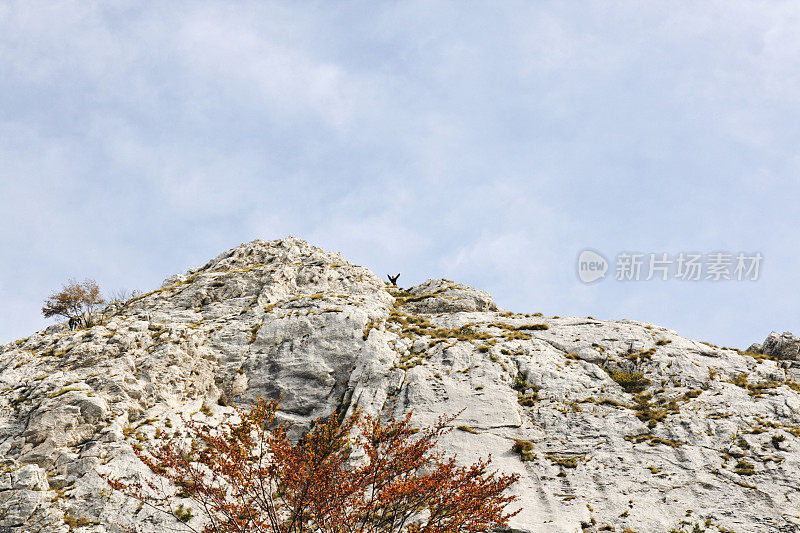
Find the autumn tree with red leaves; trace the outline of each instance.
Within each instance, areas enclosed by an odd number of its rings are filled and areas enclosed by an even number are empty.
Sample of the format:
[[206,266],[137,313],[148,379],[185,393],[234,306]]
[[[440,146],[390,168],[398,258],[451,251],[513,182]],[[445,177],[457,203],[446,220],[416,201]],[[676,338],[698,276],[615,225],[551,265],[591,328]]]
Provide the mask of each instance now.
[[[277,403],[259,399],[248,412],[237,409],[239,420],[214,427],[194,421],[187,422],[188,437],[162,436],[153,448],[135,452],[156,476],[125,481],[104,476],[112,487],[185,523],[191,515],[174,503],[178,497],[190,498],[205,516],[204,532],[335,533],[431,533],[484,532],[503,525],[518,512],[505,513],[505,507],[517,498],[504,493],[519,476],[495,473],[488,469],[492,458],[465,467],[457,465],[454,458],[434,450],[439,437],[451,429],[449,424],[455,417],[441,417],[433,426],[420,430],[411,426],[411,415],[384,423],[377,418],[355,414],[339,422],[335,416],[321,420],[297,443],[289,441],[289,425],[274,423]],[[164,490],[159,480],[167,480],[174,489]]]

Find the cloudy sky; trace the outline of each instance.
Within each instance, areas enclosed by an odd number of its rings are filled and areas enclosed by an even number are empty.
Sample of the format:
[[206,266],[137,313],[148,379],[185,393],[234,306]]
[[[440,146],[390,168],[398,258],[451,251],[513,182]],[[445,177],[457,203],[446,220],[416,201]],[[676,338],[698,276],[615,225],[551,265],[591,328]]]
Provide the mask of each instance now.
[[[40,316],[41,301],[69,277],[93,277],[105,288],[147,289],[242,242],[295,235],[342,254],[382,275],[400,270],[406,287],[432,277],[448,277],[490,291],[502,307],[515,311],[651,321],[699,340],[743,348],[774,330],[800,332],[800,253],[800,6],[795,2],[402,2],[325,2],[207,1],[133,2],[0,0],[0,343],[16,339],[51,323]],[[621,253],[720,252],[763,254],[758,281],[615,281],[616,256]],[[578,281],[576,255],[586,247],[599,251],[611,262],[607,278],[588,286]]]

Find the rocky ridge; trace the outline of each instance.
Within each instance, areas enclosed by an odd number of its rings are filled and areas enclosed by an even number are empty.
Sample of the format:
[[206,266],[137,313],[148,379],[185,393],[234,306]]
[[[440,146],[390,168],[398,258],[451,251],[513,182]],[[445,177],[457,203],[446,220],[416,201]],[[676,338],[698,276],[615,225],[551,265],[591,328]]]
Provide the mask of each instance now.
[[358,407],[370,413],[398,414],[412,408],[420,425],[446,413],[462,412],[440,445],[467,463],[491,454],[496,468],[521,475],[514,487],[522,510],[511,522],[513,532],[800,531],[800,338],[772,333],[763,344],[740,351],[682,338],[676,332],[646,323],[512,313],[499,309],[488,293],[446,280],[432,280],[407,290],[392,288],[371,272],[296,238],[246,243],[185,274],[167,279],[159,289],[107,309],[98,325],[72,332],[62,323],[0,348],[0,532],[119,532],[133,523],[145,532],[165,530],[164,518],[110,490],[96,472],[124,476],[146,471],[132,451],[162,432],[180,431],[185,419],[218,421],[258,396],[282,399],[280,416],[295,423],[298,433],[317,417]]

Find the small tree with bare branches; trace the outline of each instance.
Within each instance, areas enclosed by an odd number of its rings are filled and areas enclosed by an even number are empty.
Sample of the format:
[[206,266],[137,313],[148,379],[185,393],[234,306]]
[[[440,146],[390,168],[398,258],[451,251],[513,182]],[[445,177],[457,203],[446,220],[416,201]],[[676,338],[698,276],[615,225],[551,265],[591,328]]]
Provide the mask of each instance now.
[[119,304],[124,303],[136,295],[136,291],[131,291],[125,288],[119,288],[108,291],[107,302],[110,304]]
[[[169,514],[180,522],[189,522],[192,514],[182,505],[175,505],[176,495],[192,499],[205,516],[204,532],[335,533],[432,533],[483,532],[505,524],[517,512],[505,513],[505,507],[517,498],[504,493],[519,477],[489,471],[490,458],[467,467],[457,466],[455,459],[433,450],[439,437],[448,430],[454,417],[442,417],[431,427],[420,430],[411,426],[411,415],[384,423],[377,418],[355,414],[339,422],[335,416],[319,422],[296,444],[288,438],[288,425],[275,425],[276,403],[259,399],[248,412],[238,410],[238,421],[213,427],[194,421],[188,421],[188,437],[162,436],[153,448],[135,452],[157,477],[149,479],[136,476],[133,482],[104,476],[111,486],[145,504]],[[158,480],[167,480],[177,489],[166,491]]]

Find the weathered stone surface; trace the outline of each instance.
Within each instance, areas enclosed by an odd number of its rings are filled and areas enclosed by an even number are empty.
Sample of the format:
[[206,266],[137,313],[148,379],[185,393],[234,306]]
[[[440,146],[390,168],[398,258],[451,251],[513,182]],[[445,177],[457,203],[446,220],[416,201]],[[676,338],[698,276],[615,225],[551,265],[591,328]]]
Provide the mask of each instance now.
[[[296,422],[298,435],[313,419],[343,409],[395,415],[413,409],[417,424],[428,424],[442,414],[460,414],[441,446],[467,463],[491,454],[496,468],[522,476],[513,488],[522,509],[507,532],[637,531],[667,533],[671,528],[746,531],[800,531],[800,389],[797,362],[798,338],[772,333],[763,344],[763,357],[684,339],[672,331],[642,322],[548,317],[501,312],[488,293],[446,280],[430,280],[406,291],[391,287],[369,271],[296,238],[245,243],[186,273],[168,278],[160,288],[110,309],[93,326],[72,332],[62,323],[0,348],[0,532],[110,532],[134,523],[145,533],[182,527],[110,490],[97,472],[123,477],[147,471],[133,453],[133,446],[146,446],[158,431],[180,431],[186,419],[219,421],[232,412],[228,402],[244,406],[258,396],[282,398],[280,418]],[[533,442],[535,459],[524,462],[511,448],[516,438]]]
[[800,361],[800,338],[796,337],[791,332],[784,332],[782,335],[772,331],[762,344],[760,352],[766,355],[774,356],[780,359],[784,359],[794,361]]
[[428,280],[428,281],[409,290],[409,293],[414,296],[408,301],[408,308],[418,313],[444,313],[486,311],[497,311],[498,307],[489,293],[458,283],[442,279]]

